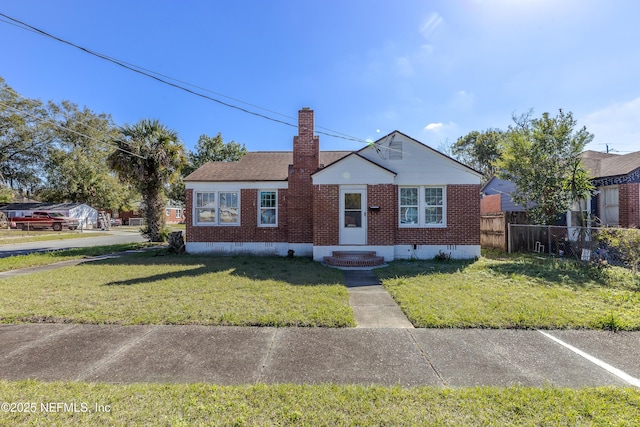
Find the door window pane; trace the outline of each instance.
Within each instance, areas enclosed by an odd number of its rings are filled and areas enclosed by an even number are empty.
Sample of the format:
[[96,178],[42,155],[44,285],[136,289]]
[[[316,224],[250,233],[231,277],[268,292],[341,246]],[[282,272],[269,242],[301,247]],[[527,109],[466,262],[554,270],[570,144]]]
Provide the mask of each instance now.
[[345,227],[356,227],[358,228],[362,226],[362,224],[361,211],[345,211]]
[[361,196],[363,196],[359,193],[346,193],[345,196],[345,209],[361,209]]
[[344,198],[344,227],[362,227],[362,193],[345,193]]

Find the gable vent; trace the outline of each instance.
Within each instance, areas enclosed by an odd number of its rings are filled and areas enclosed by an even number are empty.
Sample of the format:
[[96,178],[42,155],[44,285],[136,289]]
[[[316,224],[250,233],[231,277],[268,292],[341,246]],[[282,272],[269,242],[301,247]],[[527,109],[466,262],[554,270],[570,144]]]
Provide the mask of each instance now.
[[395,139],[389,142],[389,149],[388,156],[389,160],[401,160],[402,158],[402,140],[395,140]]

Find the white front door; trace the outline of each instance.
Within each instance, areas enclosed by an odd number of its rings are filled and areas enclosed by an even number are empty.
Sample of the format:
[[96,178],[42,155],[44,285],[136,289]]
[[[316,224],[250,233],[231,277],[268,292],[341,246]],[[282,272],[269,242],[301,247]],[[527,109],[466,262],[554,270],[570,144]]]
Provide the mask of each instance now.
[[367,243],[366,192],[366,187],[361,188],[340,188],[340,236],[339,240],[341,245],[363,245]]

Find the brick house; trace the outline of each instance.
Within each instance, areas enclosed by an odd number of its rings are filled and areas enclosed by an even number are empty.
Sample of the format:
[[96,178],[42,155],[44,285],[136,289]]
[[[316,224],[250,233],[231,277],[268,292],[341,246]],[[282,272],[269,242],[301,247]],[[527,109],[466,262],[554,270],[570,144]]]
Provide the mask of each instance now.
[[472,258],[480,255],[479,209],[480,197],[480,174],[455,160],[397,131],[357,151],[319,151],[319,137],[314,135],[314,111],[302,108],[298,116],[298,135],[293,138],[293,152],[249,152],[239,162],[209,162],[186,177],[186,251],[192,253],[252,253],[286,255],[292,249],[297,256],[309,256],[318,261],[334,262],[332,256],[354,251],[388,261],[405,258],[430,258],[443,251],[455,258]]
[[621,155],[610,153],[602,153],[594,151],[586,151],[581,154],[582,160],[592,179],[592,183],[596,189],[595,196],[591,198],[590,206],[587,208],[592,215],[596,215],[602,224],[608,226],[618,226],[626,228],[640,228],[640,151]]

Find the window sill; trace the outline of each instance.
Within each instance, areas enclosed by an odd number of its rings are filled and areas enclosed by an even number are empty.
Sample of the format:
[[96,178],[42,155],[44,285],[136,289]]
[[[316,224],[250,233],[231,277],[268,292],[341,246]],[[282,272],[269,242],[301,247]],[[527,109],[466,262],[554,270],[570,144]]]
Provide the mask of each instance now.
[[207,227],[227,227],[240,226],[240,224],[238,223],[232,223],[228,224],[222,223],[196,223],[192,225],[194,226]]
[[427,225],[415,224],[399,224],[399,228],[407,228],[411,229],[418,228],[422,229],[426,228],[430,229],[431,228],[447,228],[447,224],[431,224]]

